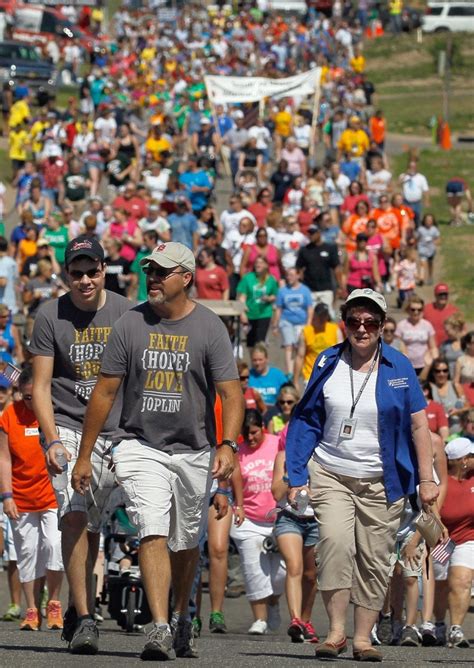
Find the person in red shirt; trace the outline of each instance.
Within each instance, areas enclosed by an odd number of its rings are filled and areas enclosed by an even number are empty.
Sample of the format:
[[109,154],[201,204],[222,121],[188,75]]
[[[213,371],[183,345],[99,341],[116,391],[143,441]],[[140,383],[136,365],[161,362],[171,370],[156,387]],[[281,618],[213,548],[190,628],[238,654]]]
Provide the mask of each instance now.
[[474,569],[474,473],[473,442],[467,438],[456,438],[446,445],[445,450],[448,460],[448,486],[446,498],[441,509],[441,518],[455,544],[455,548],[446,567],[438,569],[437,575],[439,594],[445,593],[446,586],[441,584],[447,580],[448,600],[451,624],[448,634],[448,647],[469,648],[469,643],[463,632],[462,626],[471,601],[471,588]]
[[267,223],[267,217],[272,210],[273,205],[271,191],[267,188],[262,188],[258,194],[256,200],[256,202],[250,205],[247,210],[253,215],[257,223],[257,228],[266,227]]
[[445,321],[452,315],[459,310],[452,304],[448,303],[449,297],[449,288],[447,284],[443,283],[438,283],[434,288],[434,302],[425,305],[424,310],[423,317],[431,323],[435,331],[436,343],[438,347],[443,343],[448,340],[448,335],[444,326]]
[[210,250],[206,249],[202,249],[197,257],[198,263],[195,275],[195,283],[198,299],[228,300],[229,296],[229,282],[227,273],[224,268],[216,264],[214,256]]
[[112,205],[114,209],[122,209],[126,212],[128,217],[132,219],[136,222],[146,216],[148,212],[148,209],[146,201],[136,195],[136,187],[133,182],[129,181],[125,186],[123,194],[118,196],[113,200]]
[[429,382],[424,382],[422,387],[427,403],[425,410],[427,416],[429,429],[432,434],[437,434],[442,438],[445,443],[449,436],[448,416],[445,409],[442,404],[433,400],[431,385]]
[[0,489],[4,511],[11,521],[20,579],[27,604],[26,615],[19,628],[26,630],[38,630],[41,623],[39,611],[39,596],[41,580],[45,575],[50,599],[47,605],[47,628],[61,629],[63,625],[60,599],[60,593],[63,576],[63,567],[61,553],[61,535],[58,529],[56,500],[48,475],[39,439],[39,426],[32,407],[32,368],[25,368],[19,377],[19,388],[23,399],[9,405],[0,418]]
[[266,405],[260,393],[255,388],[249,387],[250,370],[248,364],[242,361],[237,363],[240,381],[245,402],[246,409],[256,409],[263,415],[266,411]]

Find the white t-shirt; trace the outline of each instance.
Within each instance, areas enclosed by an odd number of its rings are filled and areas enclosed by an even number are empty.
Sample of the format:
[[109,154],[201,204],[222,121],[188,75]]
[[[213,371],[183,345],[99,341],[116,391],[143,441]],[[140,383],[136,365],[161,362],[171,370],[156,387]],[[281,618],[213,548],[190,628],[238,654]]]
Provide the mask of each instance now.
[[109,142],[113,139],[117,126],[115,119],[112,117],[108,118],[103,118],[101,117],[96,120],[94,127],[98,132],[102,141]]
[[428,183],[424,175],[417,173],[413,175],[405,173],[400,176],[400,181],[402,185],[403,198],[408,202],[417,202],[421,201],[424,193],[429,191]]
[[328,192],[329,196],[328,202],[330,206],[341,206],[348,191],[350,180],[346,175],[340,173],[335,182],[332,177],[328,177],[325,182],[325,190]]
[[229,232],[225,237],[222,243],[222,247],[229,250],[234,267],[234,272],[239,273],[244,250],[246,246],[253,245],[256,241],[254,233],[242,235],[237,228]]
[[387,169],[383,169],[377,172],[373,172],[369,170],[366,172],[367,188],[367,194],[371,203],[374,207],[378,206],[380,195],[387,192],[392,176],[392,175]]
[[249,130],[249,138],[256,138],[256,147],[260,150],[264,150],[268,148],[271,142],[271,135],[268,129],[264,126],[260,126],[254,125]]
[[158,216],[157,218],[151,221],[145,217],[138,221],[138,225],[142,232],[153,230],[160,234],[168,232],[171,228],[169,223],[166,218],[162,216]]
[[240,222],[243,218],[249,218],[256,224],[255,216],[245,209],[240,210],[242,211],[236,212],[229,210],[224,210],[221,215],[220,221],[224,229],[224,236],[226,237],[230,232],[234,230],[238,231],[239,226]]
[[[334,372],[324,385],[323,391],[326,417],[323,438],[314,452],[313,459],[330,472],[357,478],[371,478],[380,476],[383,472],[378,433],[378,413],[375,394],[377,375],[377,371],[374,369],[355,409],[354,416],[357,420],[354,437],[349,440],[341,439],[339,435],[343,419],[349,418],[352,402],[350,381],[349,364],[342,358],[338,363]],[[366,377],[366,372],[353,371],[355,398]]]
[[280,252],[283,267],[287,269],[295,267],[298,252],[300,248],[308,244],[309,240],[300,230],[295,230],[291,233],[286,231],[278,231],[275,236],[274,244]]
[[294,126],[293,133],[296,140],[297,144],[301,149],[305,149],[309,148],[311,137],[311,126],[308,124],[301,126]]
[[144,182],[145,186],[150,193],[152,198],[160,203],[162,201],[168,187],[169,177],[169,170],[162,170],[159,175],[153,175],[149,173],[145,175]]

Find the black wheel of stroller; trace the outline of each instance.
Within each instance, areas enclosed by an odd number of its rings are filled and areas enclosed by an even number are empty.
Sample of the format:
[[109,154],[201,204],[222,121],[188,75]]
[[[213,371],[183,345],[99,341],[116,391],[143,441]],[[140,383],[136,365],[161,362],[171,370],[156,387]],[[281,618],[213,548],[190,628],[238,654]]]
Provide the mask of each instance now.
[[125,618],[125,629],[127,633],[133,632],[135,624],[135,617],[136,601],[137,593],[135,588],[128,588],[127,606]]

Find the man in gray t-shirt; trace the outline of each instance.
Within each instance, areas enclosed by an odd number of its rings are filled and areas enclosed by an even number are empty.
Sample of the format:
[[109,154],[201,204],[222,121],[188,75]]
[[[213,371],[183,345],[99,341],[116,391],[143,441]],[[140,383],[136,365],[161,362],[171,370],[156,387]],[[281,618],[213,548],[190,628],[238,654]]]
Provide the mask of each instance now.
[[69,242],[66,250],[65,263],[71,291],[60,298],[48,302],[39,309],[34,326],[29,349],[33,356],[33,404],[40,425],[49,470],[54,475],[59,475],[64,471],[56,458],[62,454],[68,461],[67,484],[64,488],[55,490],[59,509],[63,559],[74,604],[66,611],[63,634],[72,653],[95,653],[98,649],[98,633],[92,615],[94,611],[94,598],[89,594],[92,587],[92,570],[98,551],[102,514],[106,508],[115,479],[109,467],[111,442],[108,440],[119,423],[120,405],[116,404],[94,443],[92,458],[93,470],[91,489],[87,497],[73,491],[71,484],[71,472],[78,454],[82,428],[88,400],[98,376],[105,348],[114,323],[132,306],[128,300],[104,289],[105,275],[104,252],[99,243],[83,235]]
[[[90,484],[91,470],[89,459],[95,439],[107,417],[120,387],[123,394],[123,406],[120,421],[120,439],[114,447],[113,456],[117,479],[125,494],[128,515],[137,527],[140,540],[140,566],[154,623],[141,656],[145,659],[166,659],[197,656],[188,609],[188,602],[199,554],[198,541],[207,513],[211,476],[224,479],[231,475],[234,464],[235,444],[243,419],[243,400],[231,344],[225,327],[214,313],[190,300],[187,295],[196,268],[193,253],[183,244],[170,242],[161,244],[141,262],[147,274],[148,301],[125,314],[116,324],[109,340],[100,375],[88,406],[79,456],[73,474],[73,487],[84,494]],[[217,390],[222,402],[222,442],[217,445],[214,411]],[[172,569],[175,606],[170,629],[168,623],[168,599],[170,583]]]

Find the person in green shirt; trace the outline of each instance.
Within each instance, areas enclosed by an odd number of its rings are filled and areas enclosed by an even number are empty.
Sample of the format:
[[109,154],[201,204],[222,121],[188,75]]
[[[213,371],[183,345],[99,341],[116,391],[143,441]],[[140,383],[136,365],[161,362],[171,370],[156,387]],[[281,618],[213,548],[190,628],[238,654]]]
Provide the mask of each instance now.
[[158,233],[154,230],[149,230],[143,233],[143,237],[144,245],[138,252],[131,266],[132,277],[131,288],[137,290],[136,297],[136,302],[141,303],[147,300],[146,274],[140,264],[141,259],[149,255],[157,245],[158,241]]
[[237,293],[239,301],[243,302],[246,308],[241,317],[242,324],[249,326],[247,337],[247,346],[252,349],[257,342],[264,342],[269,328],[273,312],[273,307],[278,290],[278,284],[276,280],[269,272],[269,266],[265,258],[257,257],[254,266],[254,271],[243,276],[237,287]]
[[43,238],[47,240],[51,248],[53,249],[56,260],[60,266],[64,266],[66,248],[69,242],[68,233],[68,228],[62,223],[62,219],[60,215],[58,216],[53,214],[46,219],[46,226],[41,236]]

